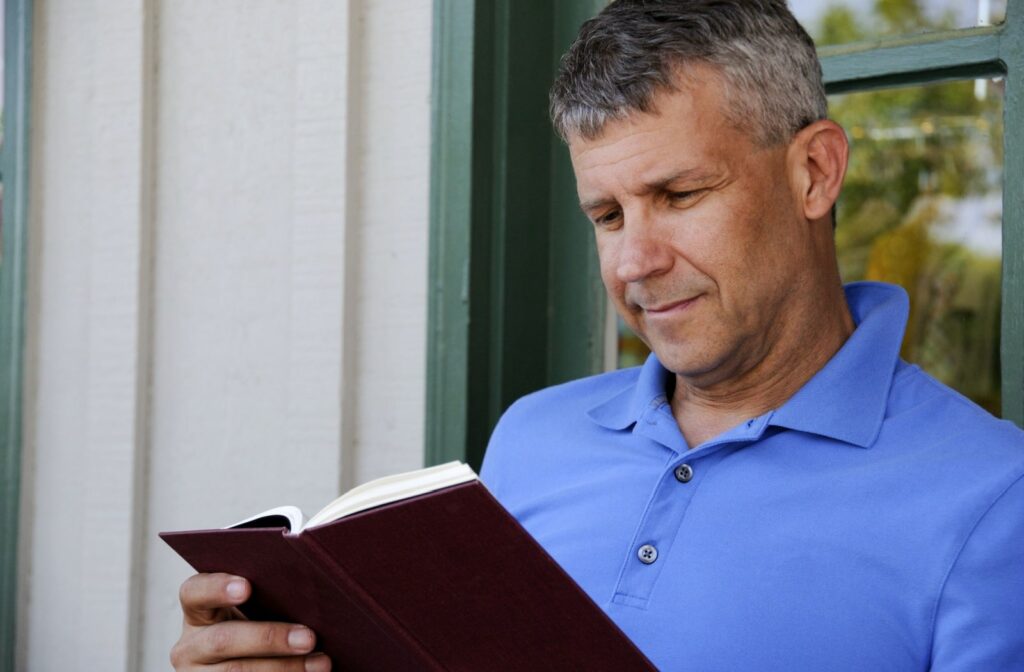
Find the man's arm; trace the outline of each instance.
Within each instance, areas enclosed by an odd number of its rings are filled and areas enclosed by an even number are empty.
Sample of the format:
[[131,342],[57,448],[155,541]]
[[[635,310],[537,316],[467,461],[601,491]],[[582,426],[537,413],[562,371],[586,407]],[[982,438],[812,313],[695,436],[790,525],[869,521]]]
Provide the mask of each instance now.
[[948,576],[937,606],[932,653],[932,672],[965,672],[981,670],[1024,670],[1024,475],[1010,485],[983,514],[966,540]]
[[237,670],[247,672],[327,672],[332,668],[329,659],[323,654],[308,655],[315,645],[315,636],[309,628],[294,624],[238,620],[237,606],[245,602],[251,594],[249,582],[242,578],[225,574],[197,574],[185,581],[180,588],[180,601],[184,617],[182,635],[171,652],[171,663],[177,671],[220,670]]

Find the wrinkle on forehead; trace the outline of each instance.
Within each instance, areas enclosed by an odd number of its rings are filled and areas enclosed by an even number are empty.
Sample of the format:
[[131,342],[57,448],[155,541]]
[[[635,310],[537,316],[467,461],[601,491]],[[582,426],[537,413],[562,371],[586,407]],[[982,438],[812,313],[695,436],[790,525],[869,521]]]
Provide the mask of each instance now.
[[[608,201],[609,191],[637,195],[675,183],[686,184],[696,180],[705,181],[729,172],[730,157],[706,145],[704,139],[692,138],[688,149],[679,151],[679,135],[689,129],[681,129],[668,120],[654,127],[614,129],[603,138],[590,142],[581,142],[572,156],[577,179],[577,190],[582,204]],[[719,135],[719,129],[710,129],[709,135]]]
[[[663,128],[658,128],[629,132],[619,137],[609,138],[607,133],[596,139],[582,142],[578,141],[570,144],[570,153],[574,161],[581,168],[585,169],[598,164],[606,166],[612,166],[628,162],[659,147],[657,142],[650,143],[646,141],[646,136],[652,136],[661,135]],[[615,150],[624,143],[639,144],[635,149],[627,147],[627,154],[619,156]],[[603,161],[600,156],[608,152],[617,157],[611,161]]]

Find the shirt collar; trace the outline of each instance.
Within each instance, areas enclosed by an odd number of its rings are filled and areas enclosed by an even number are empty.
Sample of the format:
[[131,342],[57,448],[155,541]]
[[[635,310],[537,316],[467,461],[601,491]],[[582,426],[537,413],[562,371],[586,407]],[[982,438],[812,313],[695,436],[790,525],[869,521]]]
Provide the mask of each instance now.
[[905,291],[897,286],[874,282],[860,282],[845,287],[847,302],[857,327],[845,344],[816,375],[774,413],[771,424],[835,438],[862,447],[872,445],[880,430],[889,398],[889,392],[898,360],[909,309],[909,300]]
[[642,367],[636,382],[617,393],[605,401],[591,408],[588,412],[589,417],[600,425],[609,429],[622,430],[634,425],[649,405],[659,405],[665,402],[669,386],[672,382],[673,374],[664,368],[652,352]]
[[[846,299],[857,329],[828,363],[785,403],[771,414],[770,424],[834,438],[861,447],[869,447],[877,436],[883,421],[909,310],[909,300],[904,290],[898,286],[875,282],[857,282],[845,286]],[[610,429],[625,429],[637,421],[650,404],[663,404],[672,376],[652,354],[641,369],[637,381],[589,410],[588,415],[600,425]]]

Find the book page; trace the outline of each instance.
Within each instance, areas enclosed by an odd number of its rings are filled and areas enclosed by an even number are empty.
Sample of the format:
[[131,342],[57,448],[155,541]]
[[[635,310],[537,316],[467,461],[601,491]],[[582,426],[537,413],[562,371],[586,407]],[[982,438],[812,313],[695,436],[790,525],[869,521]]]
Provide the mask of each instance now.
[[469,466],[457,461],[415,471],[383,477],[354,488],[329,504],[323,509],[308,520],[302,529],[311,528],[365,510],[478,479],[477,475]]

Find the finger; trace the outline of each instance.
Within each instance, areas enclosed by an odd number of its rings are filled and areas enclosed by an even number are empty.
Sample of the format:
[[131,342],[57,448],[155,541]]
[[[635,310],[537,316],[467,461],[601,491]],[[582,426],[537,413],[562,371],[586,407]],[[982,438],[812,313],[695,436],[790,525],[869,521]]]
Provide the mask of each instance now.
[[332,668],[329,658],[320,652],[306,657],[270,658],[226,661],[222,663],[204,668],[204,672],[329,672]]
[[310,653],[315,646],[315,635],[309,628],[299,625],[271,622],[226,621],[196,630],[184,640],[185,657],[190,663],[213,664],[236,658],[258,658],[274,656],[296,656]]
[[249,582],[241,577],[220,573],[213,574],[197,574],[184,581],[179,591],[179,597],[186,625],[208,625],[225,619],[229,614],[224,611],[244,602],[249,596],[251,591]]

